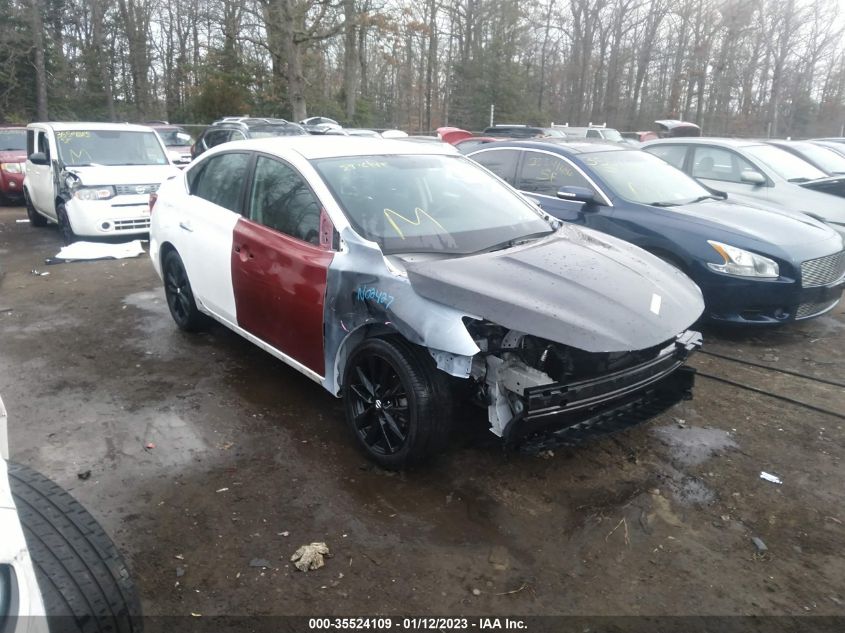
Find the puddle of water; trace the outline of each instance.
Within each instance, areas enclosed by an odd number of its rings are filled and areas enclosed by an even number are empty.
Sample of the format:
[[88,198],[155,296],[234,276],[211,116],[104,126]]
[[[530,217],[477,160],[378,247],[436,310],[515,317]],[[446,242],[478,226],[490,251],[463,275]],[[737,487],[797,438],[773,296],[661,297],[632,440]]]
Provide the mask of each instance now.
[[129,295],[124,298],[123,303],[146,311],[164,315],[168,314],[168,310],[163,288],[157,288],[159,289],[137,292]]
[[727,449],[737,448],[737,444],[726,431],[719,429],[696,427],[686,427],[682,428],[672,425],[668,425],[652,429],[652,433],[656,435],[664,444],[668,445],[672,458],[684,466],[696,466]]

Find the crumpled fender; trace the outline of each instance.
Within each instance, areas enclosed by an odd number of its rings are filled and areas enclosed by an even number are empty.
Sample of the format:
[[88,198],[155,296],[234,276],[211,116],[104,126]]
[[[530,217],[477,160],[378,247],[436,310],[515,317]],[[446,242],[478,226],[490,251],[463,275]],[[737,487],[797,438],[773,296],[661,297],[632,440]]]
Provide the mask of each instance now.
[[449,364],[456,369],[449,372],[462,377],[468,377],[468,370],[457,369],[469,366],[469,359],[480,351],[464,325],[463,318],[471,315],[419,296],[412,288],[405,273],[392,268],[376,245],[361,238],[348,228],[340,233],[344,247],[336,253],[328,272],[324,313],[325,369],[324,387],[336,395],[339,391],[346,359],[355,346],[368,334],[397,332],[411,342],[427,348],[432,351],[465,358],[467,362]]

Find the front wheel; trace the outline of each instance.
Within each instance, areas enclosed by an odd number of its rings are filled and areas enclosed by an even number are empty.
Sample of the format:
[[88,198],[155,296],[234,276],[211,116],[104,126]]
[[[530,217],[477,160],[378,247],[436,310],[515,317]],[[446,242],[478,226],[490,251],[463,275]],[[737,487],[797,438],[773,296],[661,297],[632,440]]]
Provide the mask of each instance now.
[[166,299],[172,317],[180,329],[191,332],[199,331],[206,321],[204,316],[197,307],[187,273],[180,256],[175,250],[170,250],[163,256],[162,269]]
[[69,245],[75,242],[77,238],[76,234],[74,233],[69,220],[66,207],[62,202],[56,206],[56,211],[60,233],[64,244]]
[[419,464],[443,449],[448,439],[451,426],[452,396],[447,377],[436,368],[432,358],[422,350],[411,345],[399,337],[366,339],[349,358],[344,374],[343,395],[346,418],[358,445],[369,458],[388,469],[401,469]]

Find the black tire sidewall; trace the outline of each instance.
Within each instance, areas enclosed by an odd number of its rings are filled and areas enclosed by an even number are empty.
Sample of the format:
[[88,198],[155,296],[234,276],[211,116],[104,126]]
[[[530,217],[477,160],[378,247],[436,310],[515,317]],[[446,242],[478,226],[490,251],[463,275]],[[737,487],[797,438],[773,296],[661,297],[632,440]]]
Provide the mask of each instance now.
[[75,242],[77,238],[76,234],[74,233],[68,217],[65,203],[57,204],[56,211],[59,228],[64,245],[69,245]]

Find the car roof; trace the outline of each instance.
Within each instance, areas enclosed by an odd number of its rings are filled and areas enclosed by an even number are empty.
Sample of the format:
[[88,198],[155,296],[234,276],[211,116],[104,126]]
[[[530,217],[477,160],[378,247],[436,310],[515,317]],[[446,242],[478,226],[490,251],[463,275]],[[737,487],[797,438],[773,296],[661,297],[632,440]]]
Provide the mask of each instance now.
[[689,144],[718,145],[728,147],[739,148],[766,144],[764,141],[749,139],[726,138],[718,137],[676,137],[672,138],[658,139],[645,142],[642,147],[646,147],[659,144]]
[[313,136],[309,135],[265,138],[231,142],[218,146],[227,149],[246,149],[280,155],[280,151],[289,150],[295,151],[308,160],[315,159],[354,156],[417,154],[460,155],[450,144],[420,142],[392,139],[346,136]]
[[26,127],[45,126],[49,127],[55,131],[127,131],[146,132],[151,131],[150,126],[132,124],[88,122],[41,122],[37,123],[32,123]]
[[594,153],[609,151],[637,151],[637,147],[603,141],[592,141],[580,139],[574,141],[561,138],[556,139],[510,140],[505,140],[484,144],[479,151],[492,149],[496,147],[502,147],[531,149],[558,150],[558,153],[564,153],[572,155]]

